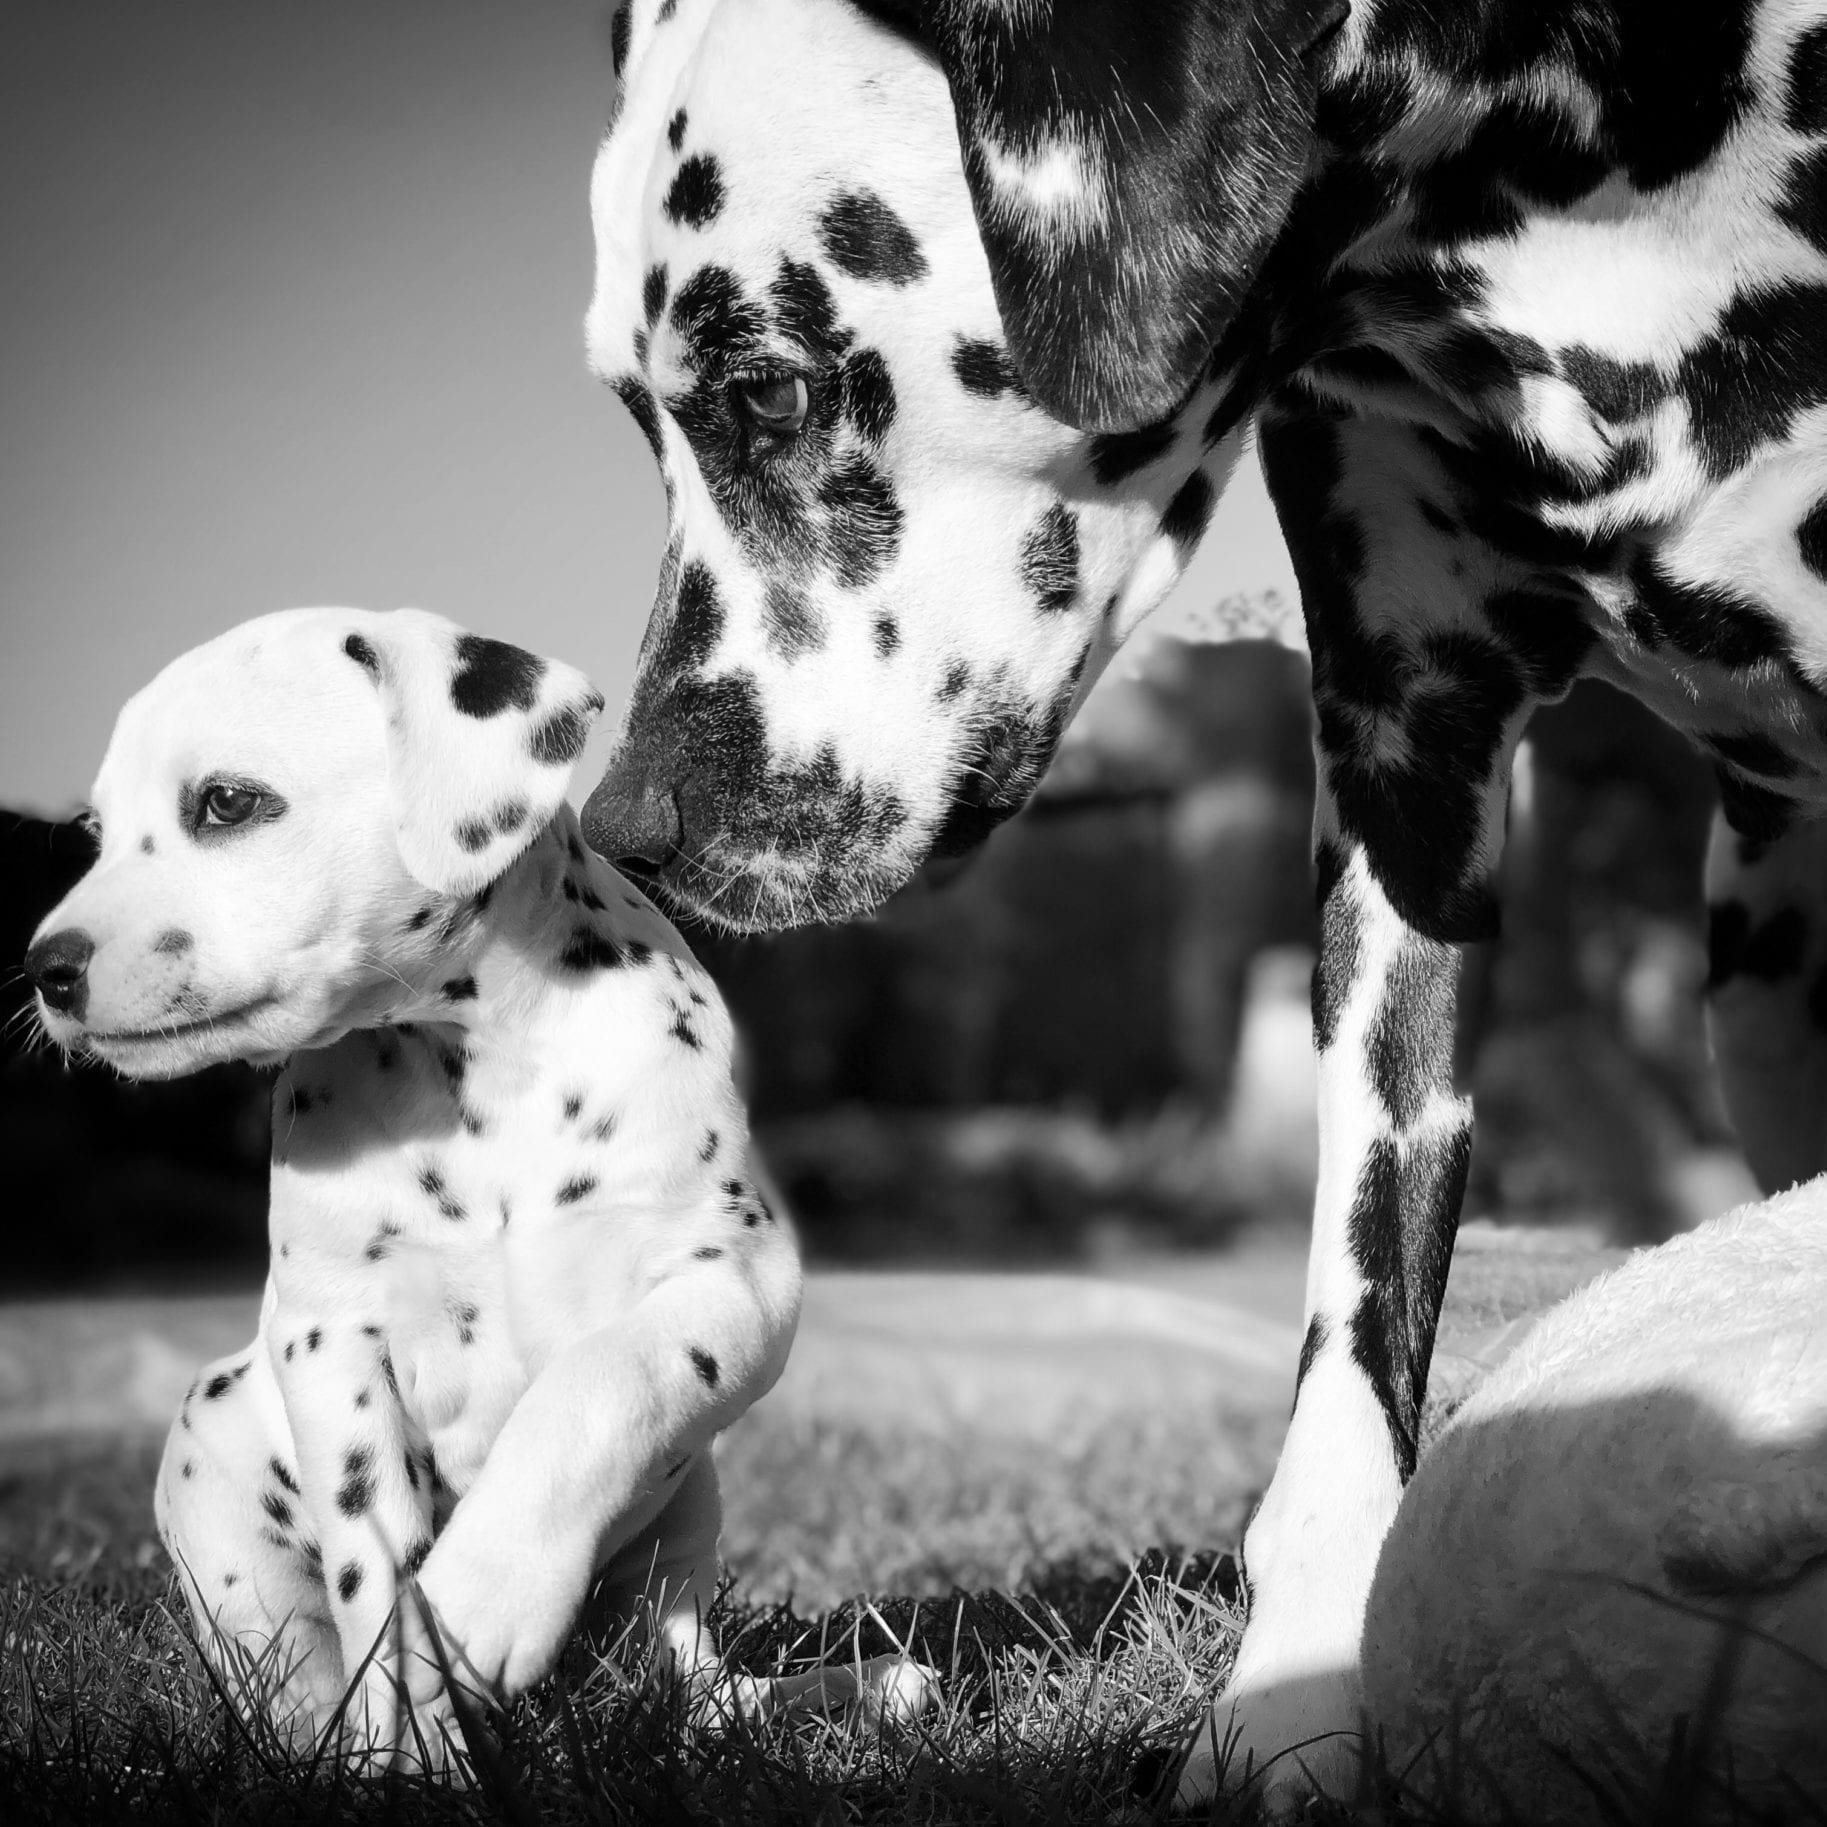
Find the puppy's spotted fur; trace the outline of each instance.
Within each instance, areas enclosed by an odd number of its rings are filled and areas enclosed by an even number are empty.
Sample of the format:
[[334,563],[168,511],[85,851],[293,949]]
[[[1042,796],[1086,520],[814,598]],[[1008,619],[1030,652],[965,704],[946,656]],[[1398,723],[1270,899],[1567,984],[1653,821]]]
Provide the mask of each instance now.
[[[599,261],[589,355],[642,421],[665,473],[673,533],[629,722],[586,825],[605,854],[646,857],[671,895],[737,926],[843,915],[880,899],[926,855],[970,842],[1023,802],[1088,681],[1180,571],[1252,425],[1303,590],[1318,716],[1322,1160],[1300,1392],[1282,1464],[1247,1538],[1251,1623],[1213,1730],[1278,1788],[1347,1778],[1359,1620],[1378,1545],[1408,1472],[1472,1133],[1449,1067],[1461,947],[1497,931],[1492,889],[1512,749],[1532,709],[1590,673],[1635,691],[1713,755],[1726,819],[1716,850],[1716,1026],[1729,1093],[1760,1172],[1776,1181],[1826,1166],[1827,989],[1809,907],[1822,885],[1827,784],[1827,6],[1812,0],[938,0],[641,0],[622,16],[623,95],[594,180]],[[1215,1782],[1211,1742],[1188,1765],[1187,1797]]]
[[[205,1649],[233,1692],[252,1657],[275,1720],[302,1745],[323,1736],[352,1684],[342,1747],[374,1762],[448,1759],[454,1720],[426,1616],[464,1686],[505,1701],[549,1671],[595,1586],[595,1621],[655,1619],[674,1665],[715,1671],[702,1620],[715,1590],[720,1509],[709,1442],[779,1376],[797,1317],[801,1279],[793,1242],[749,1177],[746,1115],[730,1079],[731,1028],[720,998],[670,925],[583,842],[561,793],[602,699],[571,669],[423,614],[312,610],[252,621],[177,661],[123,710],[95,789],[101,849],[94,868],[45,922],[28,958],[46,1028],[64,1046],[140,1076],[172,1076],[230,1056],[281,1064],[274,1100],[270,1272],[254,1343],[200,1373],[173,1428],[157,1486],[157,1515]],[[752,1712],[855,1696],[857,1674],[712,1684],[718,1701]],[[867,1686],[915,1684],[884,1661],[859,1671]]]

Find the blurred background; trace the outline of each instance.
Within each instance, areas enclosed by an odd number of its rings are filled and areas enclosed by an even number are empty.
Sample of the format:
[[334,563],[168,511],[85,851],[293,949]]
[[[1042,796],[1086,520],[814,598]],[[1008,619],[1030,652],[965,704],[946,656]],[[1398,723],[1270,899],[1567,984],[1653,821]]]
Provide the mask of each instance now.
[[[414,603],[583,665],[616,703],[628,684],[664,531],[652,462],[620,407],[585,375],[578,324],[589,291],[588,170],[610,97],[606,8],[457,0],[317,0],[309,7],[17,0],[0,69],[0,370],[8,433],[0,450],[0,1020],[0,1146],[11,1188],[4,1291],[19,1295],[243,1285],[264,1263],[265,1090],[243,1070],[136,1088],[32,1049],[16,965],[32,928],[86,864],[71,823],[121,700],[180,650],[251,614],[297,602]],[[1300,1229],[1313,1184],[1314,1090],[1306,1001],[1314,935],[1307,855],[1311,778],[1306,681],[1286,557],[1251,464],[1160,624],[1099,688],[1035,804],[949,886],[917,885],[867,923],[743,942],[692,934],[739,1014],[759,1135],[816,1259],[1111,1264]],[[1473,969],[1461,1054],[1481,1103],[1471,1211],[1507,1222],[1582,1223],[1626,1243],[1665,1235],[1748,1191],[1705,1066],[1698,868],[1711,792],[1705,769],[1644,714],[1595,685],[1538,720],[1513,811],[1505,941]],[[1205,636],[1240,629],[1275,637],[1216,646]]]

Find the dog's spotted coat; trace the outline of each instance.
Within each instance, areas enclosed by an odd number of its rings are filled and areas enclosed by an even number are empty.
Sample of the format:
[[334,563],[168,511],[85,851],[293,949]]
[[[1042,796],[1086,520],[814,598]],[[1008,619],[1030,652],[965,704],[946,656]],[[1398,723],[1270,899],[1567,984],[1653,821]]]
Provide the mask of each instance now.
[[[490,1699],[511,1699],[551,1668],[594,1588],[593,1622],[655,1622],[674,1667],[717,1673],[704,1619],[716,1587],[720,1504],[709,1442],[780,1374],[799,1309],[795,1246],[749,1175],[747,1117],[731,1080],[731,1027],[719,996],[666,919],[583,843],[562,791],[602,700],[575,671],[427,615],[318,609],[247,623],[176,662],[124,709],[96,786],[97,865],[45,921],[26,961],[52,1038],[137,1076],[171,1076],[226,1057],[283,1063],[274,1093],[269,1275],[256,1340],[199,1374],[170,1433],[156,1509],[203,1647],[228,1689],[262,1705],[297,1746],[330,1741],[371,1763],[449,1760],[456,1724],[429,1618],[459,1683]],[[857,1669],[712,1684],[704,1698],[749,1712],[856,1697],[859,1681],[917,1705],[921,1677],[882,1660]]]
[[841,915],[880,900],[929,853],[967,844],[1024,801],[1090,678],[1181,570],[1252,425],[1303,590],[1318,720],[1322,1157],[1298,1399],[1282,1463],[1246,1539],[1252,1617],[1228,1691],[1184,1772],[1182,1796],[1267,1757],[1270,1790],[1345,1779],[1361,1609],[1380,1540],[1408,1472],[1472,1137],[1449,1067],[1461,948],[1498,931],[1492,881],[1513,749],[1532,709],[1592,674],[1637,693],[1714,757],[1725,820],[1715,850],[1714,1021],[1729,1095],[1760,1173],[1777,1181],[1821,1167],[1827,978],[1810,906],[1822,887],[1827,760],[1827,4],[1814,0],[967,0],[643,0],[621,16],[622,97],[594,179],[599,263],[589,354],[648,432],[665,476],[673,532],[630,717],[585,829],[604,853],[644,858],[679,901],[741,926]]

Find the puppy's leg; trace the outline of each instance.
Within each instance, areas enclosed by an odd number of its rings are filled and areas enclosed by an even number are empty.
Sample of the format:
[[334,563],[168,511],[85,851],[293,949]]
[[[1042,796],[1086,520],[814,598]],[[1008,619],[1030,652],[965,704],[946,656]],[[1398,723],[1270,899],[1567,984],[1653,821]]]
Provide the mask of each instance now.
[[155,1490],[155,1519],[180,1579],[200,1648],[228,1695],[253,1715],[265,1714],[291,1749],[307,1753],[342,1696],[344,1664],[322,1574],[321,1552],[303,1504],[298,1471],[263,1345],[208,1365],[193,1386],[169,1435]]
[[885,1655],[783,1677],[739,1675],[726,1670],[707,1622],[718,1584],[721,1501],[715,1464],[708,1450],[697,1457],[662,1513],[609,1558],[590,1602],[589,1629],[601,1640],[657,1638],[666,1671],[691,1685],[694,1711],[702,1723],[714,1725],[738,1717],[756,1723],[783,1713],[836,1712],[860,1703],[872,1713],[908,1719],[925,1710],[936,1690],[937,1676],[899,1655]]
[[284,1324],[278,1373],[304,1491],[318,1525],[323,1577],[349,1692],[343,1726],[344,1749],[364,1758],[444,1768],[450,1754],[441,1714],[426,1722],[409,1719],[399,1672],[403,1625],[397,1606],[402,1573],[417,1569],[430,1551],[433,1529],[430,1468],[415,1458],[395,1387],[393,1369],[375,1329],[344,1321],[314,1325]]
[[1769,794],[1748,795],[1741,786],[1722,792],[1723,814],[1716,820],[1707,869],[1709,932],[1708,1019],[1725,1101],[1753,1171],[1766,1191],[1774,1191],[1827,1170],[1827,821],[1789,819],[1782,803]]
[[[555,1353],[510,1414],[474,1483],[460,1502],[425,1565],[419,1584],[461,1679],[486,1693],[506,1698],[522,1692],[554,1664],[578,1617],[599,1565],[660,1515],[713,1437],[772,1383],[784,1361],[798,1307],[798,1270],[791,1243],[775,1225],[733,1215],[727,1243],[704,1251],[681,1247],[678,1259],[612,1327]],[[710,1545],[691,1554],[697,1595],[714,1579],[714,1523]],[[424,1678],[422,1656],[414,1662],[415,1685]]]

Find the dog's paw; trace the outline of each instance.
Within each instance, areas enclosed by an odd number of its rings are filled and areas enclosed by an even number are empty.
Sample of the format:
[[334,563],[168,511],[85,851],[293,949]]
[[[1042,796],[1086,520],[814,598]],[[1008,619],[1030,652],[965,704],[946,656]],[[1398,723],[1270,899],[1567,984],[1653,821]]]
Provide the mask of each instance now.
[[1311,1794],[1347,1799],[1359,1788],[1361,1732],[1359,1684],[1354,1669],[1330,1668],[1273,1674],[1267,1668],[1247,1669],[1240,1655],[1239,1671],[1204,1720],[1181,1766],[1174,1799],[1176,1812],[1205,1808],[1219,1793],[1256,1797],[1273,1819],[1287,1817]]
[[938,1707],[942,1691],[941,1678],[935,1669],[902,1656],[884,1654],[862,1664],[862,1691],[860,1703],[871,1722],[906,1726],[914,1723]]
[[795,1675],[772,1677],[740,1676],[714,1682],[709,1689],[713,1715],[718,1708],[752,1720],[838,1713],[854,1710],[877,1728],[909,1725],[936,1707],[942,1687],[937,1671],[899,1654],[884,1654],[857,1663],[816,1669]]
[[318,1749],[329,1748],[349,1775],[377,1781],[394,1771],[467,1785],[470,1774],[466,1760],[466,1740],[441,1680],[419,1678],[417,1696],[412,1695],[409,1665],[403,1658],[398,1668],[372,1666],[329,1723],[328,1736],[320,1735]]
[[467,1691],[499,1704],[520,1695],[550,1671],[567,1641],[589,1586],[592,1568],[588,1543],[568,1554],[555,1539],[542,1543],[538,1556],[502,1552],[488,1531],[464,1528],[461,1507],[403,1600],[409,1646],[407,1680],[416,1706],[446,1679],[454,1679]]

